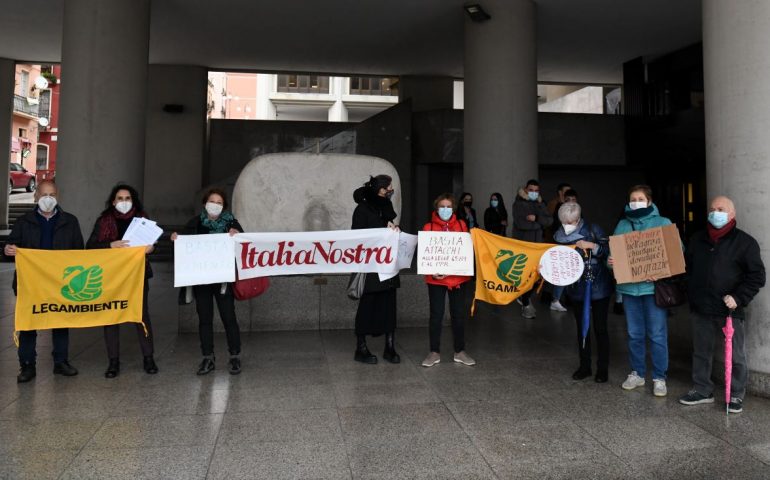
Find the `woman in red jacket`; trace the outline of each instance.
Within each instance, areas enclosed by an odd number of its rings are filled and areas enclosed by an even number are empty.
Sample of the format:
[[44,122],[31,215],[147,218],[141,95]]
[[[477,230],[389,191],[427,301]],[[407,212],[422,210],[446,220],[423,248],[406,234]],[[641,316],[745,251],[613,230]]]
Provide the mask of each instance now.
[[[449,296],[450,312],[454,342],[454,361],[467,365],[475,365],[475,361],[464,352],[464,323],[467,310],[463,293],[462,285],[472,277],[445,275],[426,275],[425,279],[428,286],[430,309],[429,333],[430,337],[430,352],[421,365],[425,367],[430,367],[440,362],[440,343],[446,296]],[[425,224],[423,231],[438,231],[467,232],[468,228],[463,220],[457,219],[454,213],[455,200],[453,194],[445,193],[438,196],[434,202],[435,210],[432,214],[431,222]]]

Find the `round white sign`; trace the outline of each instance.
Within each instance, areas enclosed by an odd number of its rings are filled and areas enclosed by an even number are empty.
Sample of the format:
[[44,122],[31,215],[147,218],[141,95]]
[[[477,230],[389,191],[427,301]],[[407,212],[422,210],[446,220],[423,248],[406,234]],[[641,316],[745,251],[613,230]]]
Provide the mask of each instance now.
[[539,265],[539,269],[540,273],[545,280],[555,286],[565,286],[570,285],[578,281],[582,276],[584,269],[584,261],[580,254],[574,249],[566,246],[555,246],[545,251],[542,256]]

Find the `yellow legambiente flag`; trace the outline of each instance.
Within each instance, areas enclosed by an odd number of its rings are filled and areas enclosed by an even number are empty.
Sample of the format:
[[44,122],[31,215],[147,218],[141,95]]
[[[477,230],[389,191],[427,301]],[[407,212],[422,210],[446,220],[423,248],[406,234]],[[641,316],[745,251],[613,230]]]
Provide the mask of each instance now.
[[508,304],[534,287],[540,276],[538,272],[538,267],[541,257],[546,250],[554,246],[553,244],[524,242],[496,235],[485,231],[479,228],[473,228],[471,232],[475,253],[476,279],[475,300],[480,300],[488,303],[502,305]]
[[15,330],[20,331],[45,329],[90,327],[130,322],[142,323],[143,289],[145,266],[145,246],[113,249],[77,250],[55,250],[17,249],[16,268],[18,281],[15,317]]

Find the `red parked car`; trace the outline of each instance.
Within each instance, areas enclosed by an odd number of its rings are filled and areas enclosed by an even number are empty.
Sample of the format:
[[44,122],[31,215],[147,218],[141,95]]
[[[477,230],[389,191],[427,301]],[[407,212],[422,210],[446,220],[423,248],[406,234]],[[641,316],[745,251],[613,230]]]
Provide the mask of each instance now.
[[9,182],[11,191],[15,188],[25,188],[27,192],[31,192],[35,191],[36,185],[35,175],[26,170],[20,163],[10,163],[10,177]]

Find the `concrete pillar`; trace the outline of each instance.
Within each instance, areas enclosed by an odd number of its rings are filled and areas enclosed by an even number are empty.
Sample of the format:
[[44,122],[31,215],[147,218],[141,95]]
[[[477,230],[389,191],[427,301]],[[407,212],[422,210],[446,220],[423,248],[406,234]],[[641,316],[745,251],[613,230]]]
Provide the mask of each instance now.
[[515,198],[515,192],[530,178],[536,178],[538,171],[537,146],[537,115],[536,8],[532,0],[486,0],[482,5],[492,18],[486,22],[476,23],[465,17],[464,77],[464,188],[478,199],[486,199],[492,192],[499,191],[509,203]]
[[454,79],[449,77],[423,76],[400,76],[398,84],[399,103],[411,99],[413,112],[447,109],[454,109]]
[[[156,221],[164,225],[183,225],[200,208],[199,193],[201,188],[205,140],[206,121],[207,69],[203,66],[151,65],[149,69],[146,122],[144,190],[143,201],[148,211]],[[165,105],[178,105],[182,107],[182,112],[164,112]]]
[[98,214],[103,208],[111,187],[119,181],[127,182],[142,192],[144,185],[146,101],[149,42],[150,0],[144,0],[68,0],[64,5],[63,21],[61,107],[57,177],[63,207],[78,216],[85,234],[89,233]]
[[347,94],[349,86],[347,85],[348,79],[341,77],[331,77],[330,81],[331,93],[335,99],[334,104],[328,109],[328,121],[333,122],[347,122],[349,118],[347,108],[343,101],[343,95]]
[[256,109],[256,114],[255,119],[260,120],[276,120],[276,109],[270,98],[270,95],[273,91],[273,87],[276,75],[270,74],[257,74]]
[[13,105],[14,97],[15,75],[15,61],[8,59],[0,58],[0,152],[4,152],[0,166],[0,177],[7,180],[0,182],[0,229],[6,229],[8,225],[9,183],[9,154],[11,146]]
[[[770,84],[767,80],[770,74],[770,2],[755,0],[728,2],[720,0],[703,0],[703,38],[707,175],[707,189],[710,197],[721,194],[731,197],[736,203],[738,226],[758,240],[766,266],[770,269],[770,225],[767,221],[768,189],[770,182]],[[750,391],[770,396],[770,285],[759,292],[749,308],[746,338],[750,375]]]

